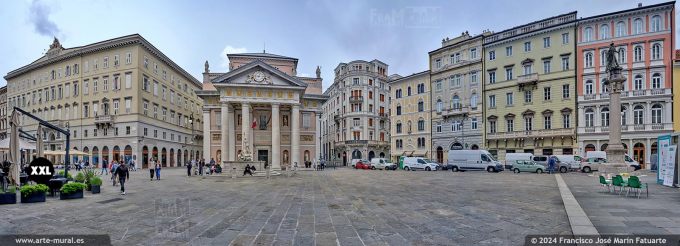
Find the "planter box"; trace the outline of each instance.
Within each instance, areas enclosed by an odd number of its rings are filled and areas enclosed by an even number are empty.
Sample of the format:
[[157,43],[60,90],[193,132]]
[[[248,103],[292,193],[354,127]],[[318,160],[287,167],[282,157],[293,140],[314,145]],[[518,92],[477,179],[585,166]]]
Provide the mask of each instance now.
[[0,195],[0,204],[16,204],[16,193],[3,193],[1,194]]
[[79,190],[73,193],[68,194],[62,193],[60,191],[60,200],[74,199],[78,199],[83,198],[83,190]]
[[41,193],[33,193],[25,197],[22,194],[21,197],[21,203],[28,203],[45,202],[46,198],[46,193],[39,192]]
[[100,193],[100,186],[98,185],[91,185],[90,188],[92,192],[92,194],[96,194]]

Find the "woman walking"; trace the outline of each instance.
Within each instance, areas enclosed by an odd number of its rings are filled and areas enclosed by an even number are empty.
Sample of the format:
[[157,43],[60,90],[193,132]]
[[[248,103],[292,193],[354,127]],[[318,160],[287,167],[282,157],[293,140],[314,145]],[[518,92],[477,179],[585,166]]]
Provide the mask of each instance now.
[[149,159],[149,164],[148,162],[149,167],[150,179],[150,181],[153,181],[155,169],[155,163],[153,157],[152,157],[150,158]]
[[160,180],[161,165],[160,162],[156,161],[155,162],[155,168],[156,176],[156,180]]

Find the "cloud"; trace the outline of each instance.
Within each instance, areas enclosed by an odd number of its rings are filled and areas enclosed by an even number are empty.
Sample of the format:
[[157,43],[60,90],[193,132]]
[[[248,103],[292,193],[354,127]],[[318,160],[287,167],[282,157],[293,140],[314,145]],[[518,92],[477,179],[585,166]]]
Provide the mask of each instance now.
[[38,0],[33,0],[31,3],[29,17],[29,22],[33,25],[36,32],[42,35],[50,37],[54,37],[59,36],[60,30],[56,23],[49,19],[49,16],[52,10],[51,7],[44,4]]
[[220,55],[222,57],[222,61],[221,66],[225,68],[229,68],[229,61],[227,55],[228,54],[241,53],[245,53],[247,52],[247,48],[243,47],[235,48],[237,47],[232,47],[231,45],[227,45],[223,50]]

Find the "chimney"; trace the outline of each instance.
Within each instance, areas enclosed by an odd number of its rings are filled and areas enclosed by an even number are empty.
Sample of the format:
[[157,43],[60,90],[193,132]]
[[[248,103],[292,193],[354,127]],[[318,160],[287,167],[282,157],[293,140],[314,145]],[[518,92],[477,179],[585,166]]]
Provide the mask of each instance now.
[[642,3],[638,3],[638,8],[642,7],[643,6]]

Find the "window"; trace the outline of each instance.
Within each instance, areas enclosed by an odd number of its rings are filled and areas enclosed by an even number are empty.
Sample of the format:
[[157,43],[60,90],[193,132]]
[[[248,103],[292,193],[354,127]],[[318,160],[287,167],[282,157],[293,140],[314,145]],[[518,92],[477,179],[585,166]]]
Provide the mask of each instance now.
[[424,103],[422,100],[418,102],[418,112],[423,112],[424,110]]
[[106,57],[104,57],[103,62],[103,66],[104,68],[108,68],[108,64],[109,58],[108,56]]
[[132,74],[130,73],[126,73],[125,76],[125,88],[129,89],[130,88],[132,87]]
[[618,58],[618,63],[621,64],[625,64],[626,59],[626,53],[624,48],[620,48],[619,47],[617,56]]
[[153,116],[156,120],[158,117],[158,107],[160,107],[156,104],[154,104],[153,111]]
[[398,133],[402,133],[402,125],[401,123],[397,123],[396,126],[396,132]]
[[147,76],[143,76],[143,85],[142,89],[147,92],[149,92],[150,91],[149,80]]
[[436,109],[438,113],[441,113],[443,108],[443,103],[440,98],[439,100],[438,98],[436,106],[438,108]]
[[532,131],[533,127],[532,128],[533,124],[533,117],[531,116],[526,116],[525,118],[524,116],[525,124],[525,131]]
[[656,73],[652,75],[652,87],[653,89],[657,89],[661,88],[661,75],[658,73]]
[[513,76],[512,67],[508,68],[505,69],[506,73],[506,80],[512,80],[513,78]]
[[74,82],[73,87],[73,96],[78,96],[78,90],[79,92],[78,84]]
[[452,125],[452,130],[453,132],[457,132],[462,130],[462,123],[459,121],[454,121]]
[[601,109],[601,126],[606,127],[608,127],[610,122],[609,119],[609,109],[606,107],[605,107]]
[[496,121],[490,121],[489,124],[489,132],[491,133],[495,133],[497,132],[496,127]]
[[506,56],[512,56],[512,46],[508,46],[507,48],[506,46]]
[[131,127],[130,126],[126,126],[126,135],[130,135],[131,133]]
[[635,76],[634,81],[634,90],[643,90],[644,88],[643,84],[643,80],[642,75],[639,75],[639,74]]
[[397,115],[401,115],[401,110],[402,112],[401,107],[399,104],[396,109],[396,113]]
[[442,127],[441,122],[437,122],[436,125],[436,129],[435,131],[439,133],[442,132]]
[[159,83],[155,81],[154,80],[153,90],[153,94],[154,96],[158,96],[158,91]]
[[531,103],[532,101],[532,92],[531,90],[528,90],[524,91],[524,99],[525,103]]
[[495,60],[495,51],[489,51],[489,60]]
[[569,57],[562,57],[561,59],[562,71],[566,71],[569,70]]
[[590,27],[588,27],[584,29],[584,42],[589,42],[593,40],[593,29]]
[[514,130],[514,119],[506,119],[506,131],[509,132],[513,132]]
[[115,55],[114,58],[114,66],[119,66],[120,62],[119,59],[119,55]]
[[605,66],[606,64],[607,50],[609,49],[605,49],[601,50],[601,55],[600,59],[601,63],[601,66]]
[[656,15],[651,18],[651,23],[650,28],[651,32],[657,32],[662,30],[661,17],[658,15]]
[[609,38],[610,30],[608,25],[604,24],[600,26],[600,33],[599,31],[600,36],[600,40],[607,39]]
[[585,56],[585,66],[586,68],[590,68],[593,67],[593,53],[591,52],[587,52]]
[[637,35],[638,34],[642,34],[643,32],[643,23],[642,19],[638,18],[634,20],[633,25],[633,34]]
[[544,100],[548,101],[551,100],[551,88],[549,87],[544,87]]
[[652,45],[652,55],[651,59],[653,60],[657,60],[661,59],[661,45],[657,43]]
[[96,58],[93,62],[93,64],[94,70],[98,70],[98,61]]
[[662,122],[662,109],[661,105],[657,104],[656,104],[652,106],[652,123],[655,124],[661,124]]
[[458,95],[454,95],[452,99],[452,106],[451,104],[452,109],[461,109],[461,105],[459,96]]
[[118,75],[116,75],[114,76],[113,85],[113,90],[119,90],[120,88],[120,79]]
[[570,128],[570,115],[568,114],[563,114],[562,116],[563,122],[562,120],[563,124],[563,128]]
[[460,53],[456,53],[454,56],[455,60],[454,59],[455,63],[459,63],[461,60],[461,55]]
[[546,74],[550,73],[551,61],[549,60],[544,60],[543,63],[544,73]]
[[412,92],[411,94],[411,87],[409,87],[411,86],[407,87],[407,96],[411,96]]
[[441,59],[437,59],[436,58],[435,63],[436,68],[441,68],[442,64]]
[[104,92],[108,91],[108,76],[104,76],[106,77],[103,77],[103,90]]
[[640,125],[644,124],[644,110],[642,106],[638,105],[634,107],[634,124],[636,125]]
[[471,129],[475,130],[479,127],[478,126],[477,118],[472,118],[471,121]]
[[418,124],[418,131],[424,131],[425,129],[425,123],[424,119],[419,119]]
[[132,60],[132,56],[130,52],[129,51],[126,55],[126,64],[131,64]]
[[626,119],[627,116],[626,115],[627,108],[622,106],[621,109],[621,125],[626,125],[627,120]]
[[[162,98],[162,100],[166,100],[166,92],[167,88],[166,86],[162,86],[161,92]],[[373,94],[368,94],[371,95]]]
[[496,100],[495,95],[490,95],[489,98],[489,107],[491,108],[495,108],[496,106]]
[[474,71],[470,73],[470,83],[473,84],[477,83],[478,82],[478,78],[477,73],[478,72]]
[[642,46],[640,45],[636,45],[634,48],[634,62],[639,62],[643,60],[642,55]]
[[544,48],[549,48],[551,45],[550,37],[544,37],[543,40]]
[[145,100],[143,103],[143,113],[146,117],[148,114],[148,101]]
[[545,116],[544,117],[544,129],[549,129],[547,130],[551,129],[551,116],[549,115]]
[[84,118],[88,118],[89,116],[89,105],[87,104],[83,104],[83,116]]
[[132,99],[130,98],[125,98],[125,112],[127,113],[131,113],[131,103]]
[[473,110],[474,109],[477,107],[477,103],[478,97],[477,99],[477,94],[473,92],[470,98],[470,106]]
[[626,35],[626,27],[624,22],[622,21],[621,21],[616,24],[616,31],[615,36],[617,37],[621,37]]
[[89,81],[86,80],[82,83],[84,83],[83,86],[83,90],[85,95],[86,93],[86,96],[89,92]]
[[562,86],[563,98],[564,99],[566,99],[570,97],[570,88],[569,84],[565,84]]
[[592,80],[587,80],[585,84],[585,94],[588,95],[592,95],[593,93],[593,84]]
[[119,106],[119,101],[120,100],[117,99],[113,100],[113,115],[117,115],[118,114]]
[[506,105],[508,106],[512,106],[513,104],[513,94],[512,92],[508,92],[507,94],[506,92]]
[[[524,51],[526,52],[530,52],[531,50],[531,42],[525,42],[524,45]],[[512,55],[511,52],[507,55],[510,56]]]
[[569,33],[563,33],[562,36],[562,44],[568,44],[569,42]]
[[489,78],[489,83],[491,84],[495,84],[496,80],[496,72],[494,71],[490,71],[488,72]]
[[155,61],[154,63],[154,73],[157,74],[158,74],[158,65]]
[[476,48],[472,48],[471,50],[470,48],[470,59],[476,59],[477,55],[477,50]]
[[438,80],[436,83],[436,89],[437,91],[441,91],[442,89],[442,85],[441,80]]
[[532,66],[531,64],[527,64],[523,66],[524,75],[528,75],[532,73]]

